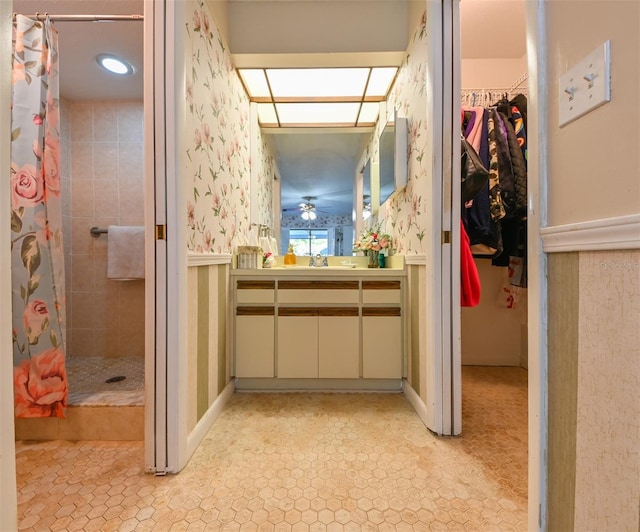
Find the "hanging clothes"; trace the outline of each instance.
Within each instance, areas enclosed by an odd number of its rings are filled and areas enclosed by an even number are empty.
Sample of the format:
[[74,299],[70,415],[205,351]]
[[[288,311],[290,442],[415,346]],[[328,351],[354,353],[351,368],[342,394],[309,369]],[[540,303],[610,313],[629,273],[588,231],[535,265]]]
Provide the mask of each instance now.
[[508,266],[510,256],[524,257],[526,243],[523,238],[526,233],[527,191],[526,100],[526,96],[519,94],[509,100],[505,94],[499,101],[486,108],[462,107],[462,130],[490,171],[490,182],[474,199],[463,207],[463,218],[470,242],[470,248],[474,257],[491,258],[494,266]]
[[477,268],[471,250],[469,242],[469,238],[466,232],[463,221],[461,219],[460,228],[461,240],[460,259],[460,268],[461,272],[460,285],[461,307],[472,307],[478,305],[480,301],[481,291],[481,284]]

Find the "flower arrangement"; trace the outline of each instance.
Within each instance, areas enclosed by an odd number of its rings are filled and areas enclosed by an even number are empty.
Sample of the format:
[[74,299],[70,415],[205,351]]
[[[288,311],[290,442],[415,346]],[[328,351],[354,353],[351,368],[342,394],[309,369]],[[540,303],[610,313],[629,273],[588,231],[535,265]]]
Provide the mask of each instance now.
[[363,251],[365,255],[368,255],[369,250],[380,252],[384,254],[388,254],[388,250],[392,247],[392,237],[388,234],[382,232],[380,223],[376,226],[365,229],[363,232],[354,244],[353,249],[354,252]]
[[271,252],[268,252],[263,254],[262,264],[263,268],[270,268],[276,264],[276,260],[273,256]]

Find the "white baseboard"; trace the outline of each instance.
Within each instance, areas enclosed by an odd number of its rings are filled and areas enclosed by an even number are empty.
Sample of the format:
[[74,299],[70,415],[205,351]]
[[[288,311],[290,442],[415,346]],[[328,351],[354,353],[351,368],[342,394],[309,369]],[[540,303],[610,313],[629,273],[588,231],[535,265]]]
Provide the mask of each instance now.
[[640,249],[640,214],[630,215],[570,224],[541,228],[540,232],[542,239],[543,249],[546,253],[580,251]]
[[187,456],[189,459],[202,441],[228,401],[235,391],[234,382],[230,381],[213,403],[197,424],[193,431],[189,435],[187,439]]
[[426,406],[422,400],[411,386],[406,380],[403,380],[402,386],[404,395],[413,407],[416,413],[425,426],[430,430],[432,430],[429,426],[429,418]]

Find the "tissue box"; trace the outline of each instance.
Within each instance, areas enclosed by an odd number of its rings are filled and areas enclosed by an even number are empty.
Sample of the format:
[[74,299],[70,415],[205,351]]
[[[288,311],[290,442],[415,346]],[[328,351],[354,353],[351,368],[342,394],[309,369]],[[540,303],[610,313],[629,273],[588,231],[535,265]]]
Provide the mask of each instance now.
[[262,259],[263,251],[261,247],[257,246],[238,246],[237,251],[237,269],[258,269],[262,267]]

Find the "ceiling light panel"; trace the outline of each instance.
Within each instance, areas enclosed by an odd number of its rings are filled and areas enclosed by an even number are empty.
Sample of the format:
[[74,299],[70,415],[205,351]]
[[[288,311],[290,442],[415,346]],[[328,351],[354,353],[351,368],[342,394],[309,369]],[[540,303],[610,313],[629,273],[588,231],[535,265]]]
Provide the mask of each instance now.
[[379,112],[380,104],[376,102],[377,103],[363,103],[358,118],[358,125],[367,125],[374,124],[378,117]]
[[275,110],[274,105],[270,103],[258,103],[257,106],[259,123],[264,126],[277,127],[278,125],[278,119]]
[[280,123],[284,128],[288,125],[311,124],[348,124],[355,125],[360,104],[358,103],[344,103],[276,103],[277,112],[280,119]]
[[245,85],[249,93],[252,98],[270,98],[270,92],[265,73],[263,69],[241,69],[239,71]]
[[273,95],[275,99],[284,98],[317,98],[362,97],[364,92],[370,68],[328,68],[316,69],[310,68],[308,69],[267,69],[267,74]]
[[395,76],[397,71],[397,67],[387,67],[379,68],[377,67],[372,69],[371,75],[367,87],[365,97],[385,97]]

